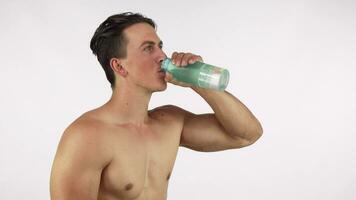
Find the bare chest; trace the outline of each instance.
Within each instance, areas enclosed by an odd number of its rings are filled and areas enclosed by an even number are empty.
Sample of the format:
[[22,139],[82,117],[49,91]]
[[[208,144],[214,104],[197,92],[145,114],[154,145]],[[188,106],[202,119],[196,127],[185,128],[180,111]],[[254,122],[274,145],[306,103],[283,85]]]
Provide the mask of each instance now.
[[180,136],[179,129],[173,127],[169,128],[153,129],[142,130],[138,131],[134,129],[129,129],[124,133],[112,139],[110,148],[114,151],[114,158],[110,164],[103,170],[102,174],[99,194],[117,197],[112,199],[140,199],[140,196],[150,197],[154,199],[159,199],[158,196],[165,196],[167,191],[168,182],[172,172],[179,145]]

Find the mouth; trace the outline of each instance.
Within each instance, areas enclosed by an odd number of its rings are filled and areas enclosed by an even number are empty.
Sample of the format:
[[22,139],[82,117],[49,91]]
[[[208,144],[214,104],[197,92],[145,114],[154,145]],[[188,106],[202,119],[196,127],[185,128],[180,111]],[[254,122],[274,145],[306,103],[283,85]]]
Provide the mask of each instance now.
[[160,69],[159,71],[158,69],[158,73],[159,73],[162,74],[160,73],[165,74],[165,70],[164,69]]
[[160,76],[164,77],[166,73],[165,72],[163,69],[160,69],[158,72],[159,76]]

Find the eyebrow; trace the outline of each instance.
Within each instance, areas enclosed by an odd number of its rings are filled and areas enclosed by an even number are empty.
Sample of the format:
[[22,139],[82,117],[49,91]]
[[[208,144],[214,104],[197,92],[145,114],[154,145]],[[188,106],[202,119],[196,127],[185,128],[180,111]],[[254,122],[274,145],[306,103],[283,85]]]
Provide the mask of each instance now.
[[[155,42],[151,41],[145,41],[139,46],[141,47],[147,44],[151,45],[155,45]],[[163,46],[163,42],[161,41],[159,41],[158,45]]]

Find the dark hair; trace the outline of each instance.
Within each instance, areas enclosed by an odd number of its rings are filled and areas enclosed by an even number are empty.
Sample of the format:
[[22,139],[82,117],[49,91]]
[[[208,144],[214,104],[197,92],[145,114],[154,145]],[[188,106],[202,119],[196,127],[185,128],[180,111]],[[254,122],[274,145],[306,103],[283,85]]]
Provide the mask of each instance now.
[[139,23],[147,23],[154,28],[157,28],[153,20],[144,16],[139,13],[126,12],[119,14],[113,15],[107,18],[96,30],[92,38],[90,43],[90,47],[92,51],[97,57],[97,58],[104,70],[107,78],[110,83],[112,88],[116,87],[115,86],[115,76],[113,71],[110,65],[110,59],[114,57],[121,58],[126,58],[126,53],[127,39],[123,33],[124,30],[130,26]]

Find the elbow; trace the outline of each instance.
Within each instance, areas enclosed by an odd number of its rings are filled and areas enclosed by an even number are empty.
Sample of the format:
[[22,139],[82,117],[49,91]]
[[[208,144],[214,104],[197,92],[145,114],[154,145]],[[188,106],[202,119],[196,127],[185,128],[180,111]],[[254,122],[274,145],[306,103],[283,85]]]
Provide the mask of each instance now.
[[253,125],[255,126],[250,126],[244,130],[243,131],[241,130],[233,133],[236,133],[234,134],[229,134],[232,136],[233,140],[233,147],[231,148],[241,148],[249,146],[255,143],[261,137],[263,133],[263,129],[260,123],[257,121],[258,122]]
[[252,142],[256,142],[263,134],[263,128],[259,122],[258,125],[256,129],[254,134],[255,136],[254,137],[254,141]]
[[258,140],[260,139],[263,134],[263,129],[260,123],[258,121],[257,123],[254,127],[247,131],[246,130],[245,136],[246,146],[249,146],[253,144]]
[[255,127],[251,132],[250,134],[251,136],[250,140],[252,145],[254,143],[263,135],[263,130],[262,126],[258,121]]

